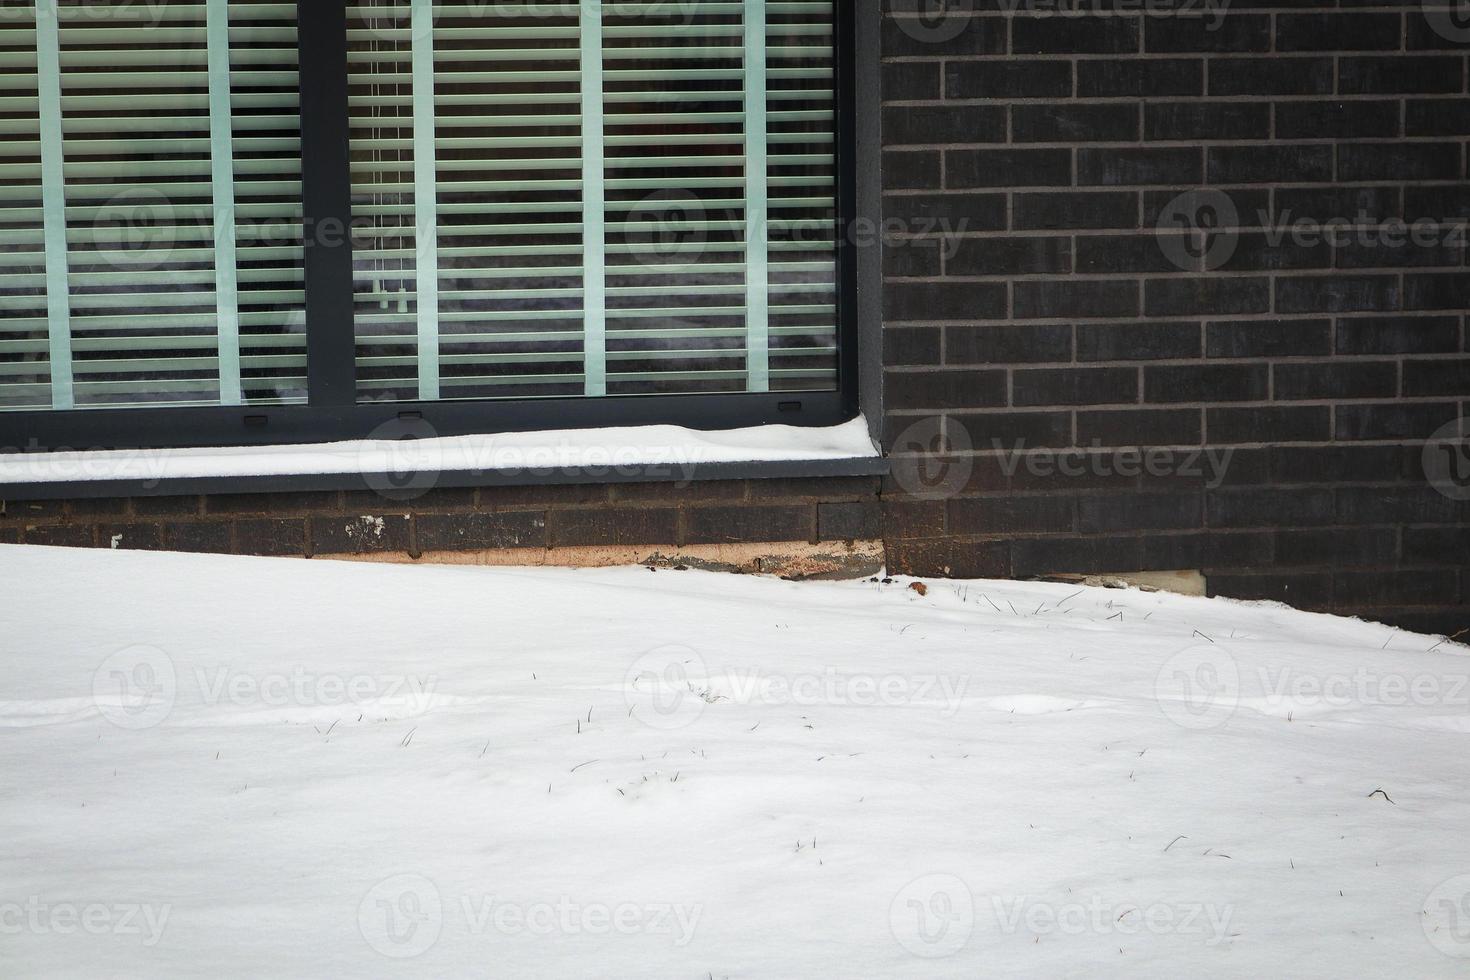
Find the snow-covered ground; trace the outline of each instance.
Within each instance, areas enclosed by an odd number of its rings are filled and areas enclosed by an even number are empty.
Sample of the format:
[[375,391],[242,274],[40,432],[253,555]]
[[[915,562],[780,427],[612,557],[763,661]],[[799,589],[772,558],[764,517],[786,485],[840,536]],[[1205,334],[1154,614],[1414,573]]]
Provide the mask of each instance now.
[[9,976],[975,977],[1009,975],[1464,976],[1470,965],[1470,659],[1465,648],[1372,624],[1261,605],[1029,583],[800,583],[694,572],[369,566],[347,563],[0,547],[0,975]]

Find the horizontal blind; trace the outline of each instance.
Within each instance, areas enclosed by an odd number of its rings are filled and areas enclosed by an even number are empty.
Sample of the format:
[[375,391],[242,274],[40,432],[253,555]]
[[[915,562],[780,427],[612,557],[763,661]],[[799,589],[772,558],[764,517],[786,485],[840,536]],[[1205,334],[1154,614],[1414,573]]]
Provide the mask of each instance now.
[[[42,230],[56,243],[43,271],[26,265],[26,290],[41,288],[47,299],[50,372],[42,391],[34,292],[6,292],[0,356],[0,406],[105,407],[263,403],[304,400],[305,348],[294,4],[244,0],[175,0],[162,4],[81,0],[41,0],[27,6],[35,22],[8,21],[3,29],[25,43],[3,46],[7,97],[34,101],[38,126],[31,130],[30,101],[14,103],[23,138],[34,132],[59,168],[60,182],[43,184],[42,206],[54,202],[56,220]],[[31,156],[5,185],[6,230],[16,236],[14,256],[32,255],[34,228],[25,222]],[[17,363],[30,363],[33,374],[16,373]]]
[[0,138],[0,410],[49,408],[51,404],[45,241],[43,214],[40,111],[36,57],[36,24],[34,4],[7,5],[0,26]]
[[[741,0],[588,0],[529,4],[480,0],[362,0],[349,5],[349,46],[357,372],[360,399],[471,398],[815,390],[835,388],[833,3]],[[746,58],[751,43],[766,56],[764,66]]]

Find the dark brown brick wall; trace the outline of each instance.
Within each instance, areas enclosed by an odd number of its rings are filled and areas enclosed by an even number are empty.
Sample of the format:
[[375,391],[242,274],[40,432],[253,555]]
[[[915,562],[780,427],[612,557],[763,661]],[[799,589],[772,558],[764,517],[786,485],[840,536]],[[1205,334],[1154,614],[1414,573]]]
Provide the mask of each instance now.
[[0,542],[282,556],[406,553],[416,557],[426,552],[623,545],[681,545],[870,540],[879,538],[878,478],[815,478],[661,483],[434,489],[411,501],[390,501],[368,490],[55,501],[9,501],[0,512]]
[[[1470,368],[1465,319],[1470,290],[1463,223],[1470,215],[1467,32],[1438,31],[1453,3],[1244,0],[1224,4],[958,0],[939,19],[918,16],[931,3],[883,0],[884,215],[909,231],[885,253],[885,445],[896,458],[883,498],[889,565],[916,574],[1025,576],[1055,572],[1204,569],[1213,594],[1274,598],[1436,630],[1470,628],[1470,504],[1434,490],[1421,463],[1425,439],[1470,413]],[[1219,478],[1189,472],[1188,455],[1208,449],[1233,451]],[[1166,465],[1119,468],[1124,447],[1172,451]],[[1335,239],[1308,233],[1341,217],[1349,230]],[[1022,447],[1045,465],[1018,463]]]

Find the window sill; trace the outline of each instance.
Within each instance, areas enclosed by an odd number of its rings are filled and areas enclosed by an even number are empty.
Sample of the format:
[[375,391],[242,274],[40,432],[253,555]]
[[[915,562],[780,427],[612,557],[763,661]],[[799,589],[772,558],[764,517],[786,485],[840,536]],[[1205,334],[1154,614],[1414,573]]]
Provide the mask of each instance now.
[[389,500],[410,501],[434,488],[642,482],[684,483],[721,479],[870,476],[887,474],[888,464],[871,441],[865,421],[859,417],[842,425],[812,428],[775,425],[707,432],[668,425],[513,433],[484,436],[415,438],[410,423],[402,438],[303,445],[201,449],[111,450],[0,455],[0,500],[31,500],[353,489],[377,491]]

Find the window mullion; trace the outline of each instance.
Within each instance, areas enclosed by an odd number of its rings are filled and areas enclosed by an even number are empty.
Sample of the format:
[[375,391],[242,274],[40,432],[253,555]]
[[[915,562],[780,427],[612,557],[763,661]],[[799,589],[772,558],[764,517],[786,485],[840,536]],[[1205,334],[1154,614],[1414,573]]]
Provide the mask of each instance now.
[[37,78],[41,143],[43,215],[46,269],[51,407],[58,410],[74,408],[72,355],[70,335],[70,315],[63,135],[61,97],[59,15],[57,0],[38,0],[36,7]]
[[766,31],[765,0],[745,0],[744,15],[745,207],[746,325],[747,391],[764,392],[769,390],[769,316],[767,239],[768,217],[766,111]]
[[581,135],[583,160],[582,183],[584,382],[586,396],[607,395],[606,367],[605,195],[602,30],[602,0],[582,0],[580,24],[581,64]]
[[230,74],[229,15],[227,0],[208,0],[206,11],[212,193],[219,399],[222,405],[241,405],[242,399],[234,188],[234,168]]
[[309,404],[315,407],[352,406],[356,401],[352,238],[351,233],[351,174],[349,144],[346,13],[348,0],[298,0],[299,86],[301,120],[303,221]]

